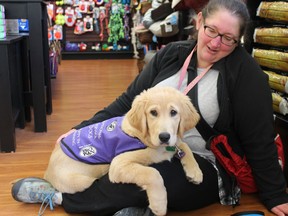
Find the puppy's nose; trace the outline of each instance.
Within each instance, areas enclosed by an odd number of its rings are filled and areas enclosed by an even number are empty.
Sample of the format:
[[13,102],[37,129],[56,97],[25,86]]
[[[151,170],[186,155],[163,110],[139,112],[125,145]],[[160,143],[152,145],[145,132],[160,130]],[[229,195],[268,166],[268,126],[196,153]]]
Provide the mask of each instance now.
[[170,138],[170,134],[166,132],[161,133],[159,134],[159,138],[162,143],[167,143],[168,142]]

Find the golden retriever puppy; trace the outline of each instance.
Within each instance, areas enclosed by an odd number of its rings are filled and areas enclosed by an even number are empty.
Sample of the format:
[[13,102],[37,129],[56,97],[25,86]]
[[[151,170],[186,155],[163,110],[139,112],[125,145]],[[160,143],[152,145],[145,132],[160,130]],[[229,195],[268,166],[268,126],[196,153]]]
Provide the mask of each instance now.
[[[106,121],[102,122],[82,128],[69,135],[56,144],[55,148],[52,153],[50,159],[44,178],[50,182],[55,188],[61,192],[68,193],[73,193],[85,190],[97,179],[104,175],[109,171],[109,178],[111,182],[120,183],[135,183],[147,192],[150,209],[157,215],[165,215],[167,211],[167,195],[163,180],[159,172],[148,165],[170,159],[175,155],[180,158],[188,180],[196,184],[201,183],[203,178],[202,173],[188,145],[181,140],[185,131],[193,128],[199,120],[199,115],[192,104],[188,96],[171,87],[154,87],[143,92],[135,98],[131,108],[125,116],[113,118]],[[103,139],[98,147],[94,146],[93,141]],[[113,153],[106,153],[109,148]],[[104,135],[107,131],[109,139]],[[126,146],[118,146],[118,142]],[[112,130],[115,134],[111,135]],[[100,149],[104,146],[104,150]]]

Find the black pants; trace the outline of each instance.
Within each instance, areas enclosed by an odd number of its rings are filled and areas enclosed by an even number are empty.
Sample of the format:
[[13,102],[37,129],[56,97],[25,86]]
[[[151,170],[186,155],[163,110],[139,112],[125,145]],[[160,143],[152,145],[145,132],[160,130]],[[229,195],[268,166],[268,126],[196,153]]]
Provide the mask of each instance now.
[[[162,163],[151,165],[160,172],[164,180],[168,196],[168,210],[185,211],[202,208],[203,207],[219,201],[218,186],[217,173],[213,166],[204,159],[197,155],[194,155],[203,173],[203,182],[198,185],[188,182],[180,162],[177,158],[170,162],[166,161]],[[95,181],[86,191],[73,194],[63,194],[63,200],[62,204],[66,212],[71,213],[92,213],[98,216],[101,215],[111,215],[122,208],[134,206],[141,207],[147,207],[148,205],[146,192],[141,190],[139,187],[133,184],[114,184],[109,181],[108,175],[106,175],[100,179]]]

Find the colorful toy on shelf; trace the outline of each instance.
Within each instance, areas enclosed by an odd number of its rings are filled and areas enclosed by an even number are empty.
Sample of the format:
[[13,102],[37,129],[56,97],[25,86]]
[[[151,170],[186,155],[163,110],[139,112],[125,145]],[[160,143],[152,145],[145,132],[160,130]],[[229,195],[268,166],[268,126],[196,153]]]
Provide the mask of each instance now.
[[54,25],[53,28],[53,39],[56,40],[63,40],[63,29],[62,25]]
[[87,44],[86,44],[82,42],[78,45],[79,47],[79,51],[86,51],[87,49]]
[[65,46],[65,50],[68,51],[79,51],[79,47],[77,43],[66,42]]
[[97,51],[101,51],[101,44],[100,43],[96,43],[95,46],[92,46],[91,49]]
[[96,33],[96,34],[100,34],[99,20],[98,22],[100,11],[98,7],[95,7],[93,12],[94,24],[94,29]]
[[80,10],[81,13],[87,13],[88,4],[86,3],[89,3],[84,0],[82,0],[79,2],[79,6],[78,6]]
[[84,23],[84,31],[87,32],[92,32],[93,30],[93,18],[88,15],[83,19]]
[[93,0],[89,0],[87,3],[87,12],[88,14],[92,14],[94,10],[95,6],[95,2]]
[[130,5],[130,0],[121,0],[122,5]]
[[[104,2],[106,2],[104,6],[105,8],[105,23],[108,35],[109,34],[110,34],[109,24],[109,20],[107,19],[109,19],[109,15],[111,14],[110,10],[112,10],[111,6],[112,7],[113,0],[107,0]],[[117,1],[115,0],[114,0],[115,2]]]
[[77,20],[74,28],[74,34],[80,35],[81,34],[85,33],[84,28],[84,22],[81,20]]
[[105,11],[105,7],[101,6],[99,9],[99,14],[100,28],[100,32],[99,36],[101,41],[103,41],[104,37],[104,28],[103,23],[106,17]]
[[49,27],[48,30],[48,40],[51,41],[53,40],[53,27]]
[[57,7],[56,12],[55,23],[58,25],[64,25],[65,23],[65,18],[63,14],[63,8],[61,7]]
[[129,41],[130,39],[130,22],[129,24],[130,18],[130,7],[127,3],[124,7],[124,17],[123,15],[124,23],[124,37],[126,41]]
[[51,3],[48,3],[46,9],[47,7],[47,11],[48,17],[51,23],[52,21],[53,19],[54,21],[55,13],[55,9],[54,11],[55,5]]
[[65,11],[65,24],[69,27],[73,27],[75,25],[76,19],[76,15],[74,9],[70,8],[72,7],[67,7]]
[[72,6],[74,4],[74,0],[65,0],[63,1],[64,5],[68,5]]
[[62,6],[64,4],[64,0],[56,0],[56,2],[55,2],[57,6]]
[[74,11],[75,13],[76,19],[82,19],[82,17],[83,17],[81,12],[80,11],[79,7],[75,7]]
[[109,51],[113,50],[113,47],[112,46],[108,46],[108,44],[104,43],[102,46],[102,51]]
[[104,0],[94,0],[94,2],[95,2],[97,6],[102,6],[104,4]]
[[78,7],[79,5],[80,0],[73,0],[73,5],[74,7]]
[[122,18],[124,14],[124,10],[122,6],[122,4],[114,3],[113,2],[111,9],[110,17],[108,26],[109,26],[110,31],[108,39],[108,43],[109,42],[113,43],[114,48],[116,46],[117,48],[117,44],[119,40],[124,38],[124,31],[123,20]]

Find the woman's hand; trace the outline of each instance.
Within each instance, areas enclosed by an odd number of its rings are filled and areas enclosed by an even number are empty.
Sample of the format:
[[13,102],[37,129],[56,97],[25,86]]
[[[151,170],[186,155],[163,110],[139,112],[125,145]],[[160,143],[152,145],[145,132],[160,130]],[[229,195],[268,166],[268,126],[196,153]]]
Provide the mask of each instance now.
[[288,215],[288,203],[284,203],[286,204],[283,204],[276,206],[270,210],[276,215],[279,216],[284,216]]
[[72,129],[66,133],[62,135],[57,139],[56,144],[60,142],[61,140],[62,139],[72,133],[76,131],[76,129]]

